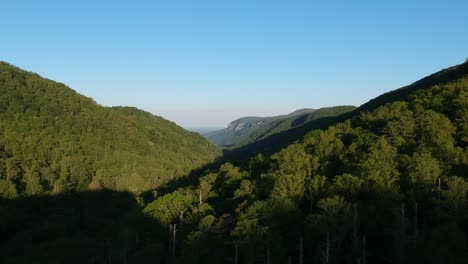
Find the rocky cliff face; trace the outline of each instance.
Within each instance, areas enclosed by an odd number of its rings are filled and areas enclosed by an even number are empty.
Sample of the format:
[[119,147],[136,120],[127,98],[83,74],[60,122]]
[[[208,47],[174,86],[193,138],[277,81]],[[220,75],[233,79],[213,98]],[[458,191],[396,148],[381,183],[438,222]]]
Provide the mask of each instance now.
[[250,122],[243,121],[240,119],[238,120],[233,121],[228,125],[227,130],[230,131],[238,131],[244,129],[249,129],[258,127],[266,123],[265,121],[261,120]]
[[229,123],[228,127],[221,130],[204,133],[204,135],[208,140],[217,145],[225,147],[231,147],[235,145],[249,137],[249,135],[259,128],[269,123],[289,117],[299,115],[305,113],[310,113],[316,110],[313,109],[301,109],[287,115],[276,116],[272,117],[257,117],[253,116],[247,117],[243,117],[235,120]]
[[271,117],[257,117],[253,116],[240,118],[230,122],[227,128],[215,131],[208,132],[203,134],[208,140],[217,145],[228,148],[244,145],[279,132],[290,129],[294,127],[299,126],[305,123],[318,118],[332,116],[336,116],[346,112],[352,111],[356,108],[352,106],[336,106],[317,109],[312,109],[306,108],[297,110],[289,114]]

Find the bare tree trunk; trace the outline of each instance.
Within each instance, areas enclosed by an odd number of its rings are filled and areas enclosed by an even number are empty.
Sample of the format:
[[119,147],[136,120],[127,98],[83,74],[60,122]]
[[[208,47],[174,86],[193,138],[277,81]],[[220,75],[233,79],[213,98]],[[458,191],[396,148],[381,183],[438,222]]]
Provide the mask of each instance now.
[[441,178],[438,178],[438,221],[440,224],[441,208]]
[[168,242],[169,254],[172,255],[172,224],[170,224],[169,227],[169,237]]
[[177,230],[176,226],[178,225],[174,224],[173,231],[173,242],[172,249],[173,251],[172,254],[174,258],[176,255],[176,234]]
[[327,235],[327,239],[326,254],[326,262],[327,264],[329,263],[330,253],[330,236],[328,232]]
[[303,239],[301,236],[300,241],[300,247],[299,260],[299,264],[303,264]]
[[364,235],[363,240],[362,255],[362,264],[366,264],[366,238]]
[[327,232],[326,237],[325,245],[325,249],[322,249],[321,251],[322,257],[322,261],[324,264],[328,264],[329,263],[330,253],[330,237],[329,232]]
[[396,244],[395,246],[396,252],[394,255],[395,259],[395,263],[404,263],[404,255],[406,244],[406,212],[405,203],[402,203],[400,211],[400,216],[398,222],[398,228],[399,228],[398,232],[399,233],[395,232],[396,238],[395,236]]
[[180,224],[182,224],[184,215],[184,211],[181,210],[179,214],[179,220]]
[[353,248],[354,254],[356,257],[356,263],[358,264],[362,261],[361,260],[359,252],[358,231],[357,232],[358,226],[358,217],[357,206],[355,203],[353,206],[354,215],[353,216]]
[[238,264],[238,246],[239,245],[235,244],[235,256],[234,263],[237,264]]
[[418,221],[419,223],[418,216],[418,202],[416,202],[414,206],[414,215],[415,213],[414,220],[414,231],[415,239],[418,235]]
[[267,264],[270,264],[270,248],[268,248],[267,251]]
[[127,264],[127,248],[126,241],[122,242],[124,243],[122,253],[122,262],[123,264]]
[[438,198],[440,204],[441,194],[441,178],[438,178]]
[[108,240],[107,244],[108,242],[108,264],[112,264],[112,249],[111,244]]
[[199,195],[199,205],[202,205],[202,193],[200,188]]
[[357,224],[358,220],[357,207],[355,203],[353,207],[354,211],[353,222],[353,232],[354,230],[353,235],[354,241],[356,244],[357,240]]

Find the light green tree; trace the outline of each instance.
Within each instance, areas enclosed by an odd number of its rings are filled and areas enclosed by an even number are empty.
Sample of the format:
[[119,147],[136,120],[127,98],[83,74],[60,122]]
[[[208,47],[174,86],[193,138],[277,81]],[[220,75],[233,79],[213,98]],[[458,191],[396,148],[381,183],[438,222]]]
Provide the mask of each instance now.
[[384,137],[380,137],[375,144],[370,147],[369,153],[361,163],[360,166],[362,175],[369,186],[373,186],[379,188],[391,189],[398,187],[399,173],[396,160],[397,155],[397,151]]

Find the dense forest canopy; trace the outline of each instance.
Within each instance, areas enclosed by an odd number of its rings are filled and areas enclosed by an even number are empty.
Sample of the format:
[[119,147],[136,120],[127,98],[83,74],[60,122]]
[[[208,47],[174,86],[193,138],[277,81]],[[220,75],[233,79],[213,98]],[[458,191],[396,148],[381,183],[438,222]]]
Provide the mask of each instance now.
[[[184,243],[191,251],[179,257],[188,263],[226,262],[226,254],[232,258],[231,249],[238,245],[241,263],[265,263],[270,253],[274,263],[287,263],[289,256],[296,263],[428,263],[467,263],[468,182],[468,63],[441,72],[406,88],[379,98],[387,101],[383,105],[372,107],[367,104],[352,118],[323,130],[311,131],[299,141],[270,156],[257,155],[247,166],[236,167],[229,163],[223,165],[216,171],[201,178],[199,185],[186,187],[156,199],[146,207],[145,211],[163,223],[183,223],[187,231]],[[184,207],[186,217],[161,218],[161,211],[169,196],[192,192],[192,204]],[[207,211],[206,216],[191,222],[193,214],[198,215],[201,208]],[[228,252],[216,258],[210,252]],[[203,204],[196,199],[198,193],[205,199]],[[308,249],[301,252],[301,244]],[[421,85],[429,82],[431,86]],[[203,251],[207,246],[211,250]]]
[[[142,195],[113,193],[109,191],[69,194],[62,188],[60,196],[13,200],[3,199],[0,204],[2,242],[0,252],[6,263],[30,263],[32,259],[42,263],[120,263],[419,263],[466,263],[468,256],[468,74],[468,62],[439,72],[411,85],[384,95],[341,117],[315,123],[314,128],[304,133],[283,133],[281,148],[276,151],[258,152],[246,161],[241,157],[224,158],[225,163],[197,174],[196,183],[155,186]],[[2,142],[3,196],[15,195],[22,189],[27,195],[37,193],[32,186],[46,187],[34,167],[53,170],[53,158],[68,156],[77,164],[103,165],[91,162],[88,153],[100,155],[120,149],[113,145],[87,152],[92,144],[75,122],[66,123],[67,115],[76,116],[82,107],[64,109],[60,102],[49,119],[63,118],[63,128],[43,126],[37,113],[22,107],[28,97],[21,97],[17,104],[0,104],[1,109],[14,109],[13,114],[1,116],[3,141],[18,144],[15,148]],[[80,97],[90,107],[108,114],[95,129],[108,129],[113,139],[116,127],[105,120],[111,117],[128,121],[121,130],[127,140],[121,142],[134,157],[153,157],[149,141],[137,141],[138,136],[130,137],[135,132],[154,142],[165,133],[156,134],[148,124],[157,118],[132,108],[107,109],[97,106],[88,99]],[[118,166],[118,161],[127,160],[127,156],[115,156],[113,162],[105,163],[111,171],[107,176],[112,178],[133,163]],[[37,147],[38,138],[41,142],[68,147],[55,155]],[[89,173],[74,166],[74,171],[66,170],[69,179],[80,179]],[[211,160],[219,152],[206,143],[195,145],[208,152]],[[24,153],[23,168],[10,161],[15,153]],[[62,130],[63,144],[45,136]],[[49,252],[57,245],[61,245],[60,255]],[[2,72],[2,80],[18,80]],[[41,136],[26,136],[33,129]],[[37,208],[43,208],[38,215],[30,213]],[[67,132],[78,128],[79,135]],[[9,81],[27,87],[21,81]],[[30,240],[27,234],[35,234]]]
[[86,190],[91,183],[107,188],[137,192],[157,187],[171,180],[188,174],[192,171],[212,161],[222,153],[198,134],[186,131],[173,123],[135,108],[123,107],[108,108],[96,104],[92,99],[84,97],[62,84],[42,78],[38,75],[21,70],[5,63],[0,64],[0,196],[13,197],[23,194],[31,195],[51,192],[56,193],[75,190]]

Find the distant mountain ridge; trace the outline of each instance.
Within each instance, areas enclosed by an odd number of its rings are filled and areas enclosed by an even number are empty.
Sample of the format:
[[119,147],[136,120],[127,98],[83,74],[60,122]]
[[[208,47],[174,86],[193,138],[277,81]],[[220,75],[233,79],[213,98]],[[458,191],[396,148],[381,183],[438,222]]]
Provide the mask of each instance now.
[[282,115],[270,117],[244,117],[237,119],[233,121],[228,124],[227,130],[240,130],[244,128],[251,128],[260,126],[269,122],[277,120],[296,116],[309,113],[316,111],[317,110],[313,109],[303,108],[305,109],[300,109],[286,115]]
[[270,117],[257,117],[253,116],[247,117],[243,117],[230,122],[227,128],[216,131],[209,132],[203,134],[207,139],[214,144],[225,147],[231,147],[248,138],[248,136],[252,133],[258,128],[264,125],[274,121],[291,117],[307,113],[311,113],[315,111],[315,109],[311,109],[304,108],[295,111],[289,114]]
[[317,109],[304,108],[295,111],[289,114],[270,117],[245,117],[237,119],[229,123],[228,127],[224,129],[203,134],[207,139],[214,144],[227,148],[233,148],[243,146],[265,138],[271,135],[299,126],[315,119],[323,117],[336,116],[353,110],[357,107],[351,106],[336,106]]
[[246,145],[266,138],[272,135],[297,127],[314,120],[324,117],[336,116],[345,113],[347,113],[352,111],[357,108],[354,106],[337,106],[333,107],[327,107],[318,109],[312,112],[304,112],[301,110],[296,111],[289,115],[285,118],[273,121],[269,123],[265,124],[257,129],[246,139],[238,144],[240,146]]
[[302,139],[305,135],[313,130],[322,129],[326,129],[330,126],[344,121],[360,115],[363,113],[372,111],[386,104],[398,101],[409,101],[408,96],[417,91],[429,89],[437,85],[443,85],[455,80],[465,78],[468,72],[468,60],[461,64],[446,68],[423,78],[409,85],[390,91],[379,96],[360,106],[353,111],[344,113],[340,115],[328,117],[323,117],[304,124],[269,136],[252,142],[246,145],[242,145],[238,148],[232,150],[227,154],[231,159],[239,161],[247,161],[252,157],[259,153],[270,154],[274,153],[290,145],[291,143]]

